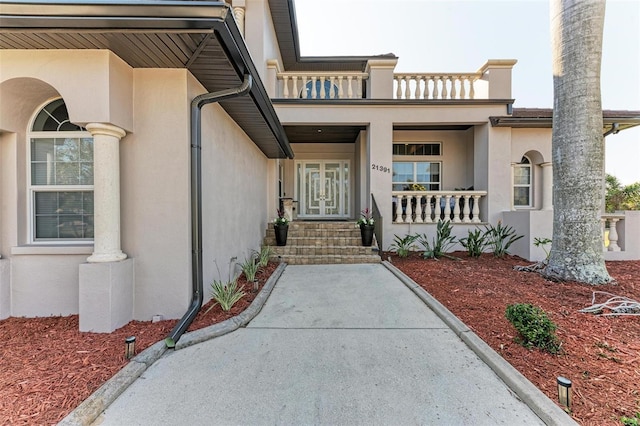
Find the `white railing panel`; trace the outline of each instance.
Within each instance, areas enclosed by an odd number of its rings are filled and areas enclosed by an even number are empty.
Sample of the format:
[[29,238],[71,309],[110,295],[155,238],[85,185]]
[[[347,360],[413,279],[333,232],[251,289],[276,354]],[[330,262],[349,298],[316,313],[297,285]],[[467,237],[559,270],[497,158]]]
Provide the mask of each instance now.
[[487,195],[487,191],[392,191],[392,201],[393,223],[436,223],[440,220],[449,220],[455,223],[481,223],[480,199]]
[[475,82],[481,78],[482,74],[478,73],[432,74],[419,74],[397,73],[394,76],[394,89],[395,99],[422,99],[426,100],[439,99],[474,99],[476,95]]
[[[625,219],[625,215],[620,213],[608,213],[601,215],[601,223],[602,237],[603,251],[611,251],[616,252],[623,251],[618,244],[619,239],[618,224]],[[608,239],[607,236],[606,231],[608,231]],[[608,247],[607,244],[607,238],[608,240]]]
[[311,73],[286,72],[277,74],[278,84],[277,94],[276,98],[293,99],[344,99],[363,98],[363,81],[369,78],[367,73],[355,73],[351,72],[339,73]]

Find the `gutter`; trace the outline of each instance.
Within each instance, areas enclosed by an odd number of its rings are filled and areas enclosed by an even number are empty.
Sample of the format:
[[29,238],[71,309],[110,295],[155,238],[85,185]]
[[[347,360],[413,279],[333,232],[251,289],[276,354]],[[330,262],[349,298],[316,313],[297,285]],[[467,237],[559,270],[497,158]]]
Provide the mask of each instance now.
[[190,307],[165,340],[167,348],[174,348],[177,342],[195,318],[202,305],[203,299],[203,276],[202,253],[202,207],[201,144],[201,110],[203,106],[233,98],[247,95],[252,87],[253,80],[250,74],[245,74],[243,83],[237,87],[200,95],[194,98],[191,103],[191,186],[192,258],[192,294]]

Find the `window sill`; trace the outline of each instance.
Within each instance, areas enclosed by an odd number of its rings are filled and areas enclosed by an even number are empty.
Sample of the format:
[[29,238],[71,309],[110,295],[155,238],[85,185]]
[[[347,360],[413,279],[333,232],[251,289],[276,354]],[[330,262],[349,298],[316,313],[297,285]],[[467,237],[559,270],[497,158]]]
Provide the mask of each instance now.
[[93,252],[93,245],[26,245],[22,246],[11,247],[11,255],[91,255]]

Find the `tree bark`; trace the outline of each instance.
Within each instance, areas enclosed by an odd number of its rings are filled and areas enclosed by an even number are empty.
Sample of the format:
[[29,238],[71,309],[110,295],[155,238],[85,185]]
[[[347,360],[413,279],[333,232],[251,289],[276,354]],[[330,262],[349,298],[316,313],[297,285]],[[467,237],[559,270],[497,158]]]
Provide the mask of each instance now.
[[554,94],[552,144],[554,195],[553,241],[548,265],[543,274],[554,279],[578,281],[590,284],[604,284],[611,281],[604,260],[600,220],[603,203],[604,158],[603,124],[600,85],[600,75],[605,7],[605,0],[551,0],[551,28]]

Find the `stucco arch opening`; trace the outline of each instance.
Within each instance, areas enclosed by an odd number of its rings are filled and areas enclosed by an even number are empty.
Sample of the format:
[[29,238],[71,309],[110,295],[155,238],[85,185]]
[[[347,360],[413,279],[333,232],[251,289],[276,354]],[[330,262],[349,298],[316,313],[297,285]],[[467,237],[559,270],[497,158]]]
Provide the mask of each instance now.
[[529,150],[522,155],[526,156],[533,165],[539,165],[546,162],[545,161],[544,157],[539,151],[535,150]]
[[38,79],[37,78],[15,78],[0,83],[0,131],[24,134],[27,130],[28,125],[37,108],[43,104],[48,100],[61,96],[59,92],[52,86],[46,82]]

